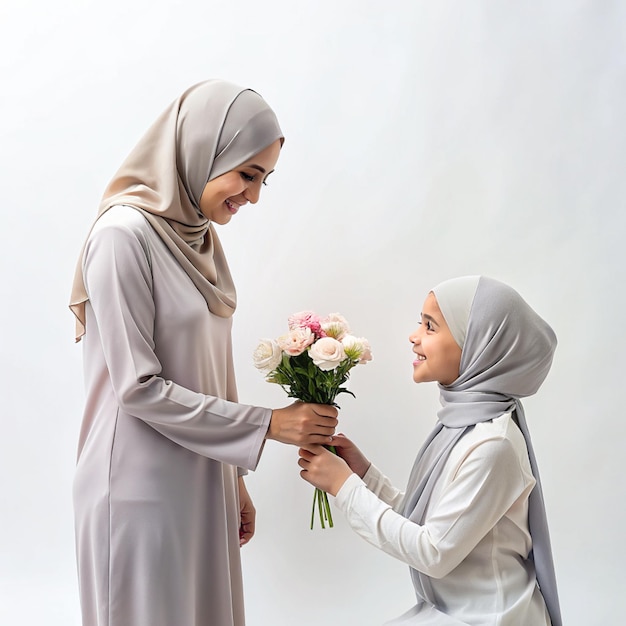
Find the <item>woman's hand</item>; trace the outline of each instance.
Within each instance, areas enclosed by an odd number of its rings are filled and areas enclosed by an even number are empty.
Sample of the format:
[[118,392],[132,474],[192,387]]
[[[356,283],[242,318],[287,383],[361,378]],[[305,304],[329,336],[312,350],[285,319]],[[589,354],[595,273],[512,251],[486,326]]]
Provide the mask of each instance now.
[[335,407],[323,404],[312,404],[296,402],[287,407],[273,410],[271,419],[266,438],[293,445],[306,446],[313,444],[330,444],[338,422],[337,418],[338,412]]
[[246,487],[243,477],[241,475],[238,479],[239,489],[240,519],[240,528],[239,533],[240,543],[240,547],[248,543],[254,534],[255,528],[256,511]]
[[349,439],[341,433],[332,438],[332,446],[334,446],[338,455],[345,460],[352,471],[362,479],[372,463],[363,455],[359,448]]
[[305,448],[300,448],[299,453],[300,457],[298,463],[302,470],[300,473],[301,477],[316,487],[335,496],[343,484],[352,473],[352,471],[345,461],[325,448],[321,445],[312,445]]

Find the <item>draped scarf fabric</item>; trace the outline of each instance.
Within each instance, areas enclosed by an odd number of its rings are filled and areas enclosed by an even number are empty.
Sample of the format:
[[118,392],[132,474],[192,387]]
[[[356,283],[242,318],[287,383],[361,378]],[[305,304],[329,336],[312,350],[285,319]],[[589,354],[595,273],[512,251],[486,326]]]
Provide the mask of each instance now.
[[[532,310],[516,291],[504,284],[486,277],[464,277],[443,282],[432,290],[442,312],[462,350],[459,378],[450,385],[440,385],[441,408],[438,412],[438,423],[419,452],[408,482],[403,512],[406,517],[419,524],[424,524],[426,510],[435,485],[441,477],[444,465],[456,443],[478,423],[491,420],[511,411],[525,439],[532,471],[537,482],[529,497],[529,527],[533,545],[530,557],[534,560],[537,580],[554,626],[562,625],[552,553],[539,472],[522,404],[520,399],[536,393],[549,371],[556,346],[556,336],[548,324]],[[411,568],[411,574],[417,595],[423,600],[434,603],[434,596],[429,577]]]
[[[283,136],[274,112],[256,92],[221,80],[209,80],[189,88],[163,112],[130,153],[105,190],[96,220],[112,206],[126,204],[140,210],[164,242],[206,300],[209,311],[221,317],[230,317],[236,308],[236,292],[224,253],[214,228],[200,211],[199,202],[206,183],[245,162]],[[76,341],[85,333],[85,305],[88,299],[82,272],[84,245],[76,267],[70,302],[70,308],[76,316]]]

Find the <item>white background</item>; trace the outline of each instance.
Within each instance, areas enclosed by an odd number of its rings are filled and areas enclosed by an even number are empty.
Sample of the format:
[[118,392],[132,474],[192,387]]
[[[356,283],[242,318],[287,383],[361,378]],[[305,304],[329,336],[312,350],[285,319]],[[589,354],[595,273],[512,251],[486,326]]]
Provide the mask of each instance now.
[[[278,169],[258,206],[244,208],[220,233],[238,286],[239,304],[235,319],[235,354],[241,401],[277,407],[287,403],[282,390],[265,383],[249,359],[259,337],[282,334],[288,314],[303,309],[344,313],[357,333],[370,338],[376,360],[352,373],[352,389],[358,398],[342,400],[341,426],[399,486],[404,484],[418,447],[436,419],[436,386],[414,386],[407,335],[414,328],[426,290],[441,280],[460,274],[483,273],[513,284],[554,327],[560,342],[553,369],[542,390],[525,404],[544,483],[565,623],[574,626],[617,624],[623,612],[625,542],[623,389],[626,159],[626,3],[615,1],[490,2],[327,0],[309,3],[276,0],[220,2],[141,0],[74,1],[6,0],[0,6],[0,150],[1,232],[0,382],[3,402],[0,444],[0,625],[75,626],[79,624],[70,493],[82,402],[81,348],[73,344],[73,321],[67,305],[75,260],[106,183],[149,124],[186,87],[205,78],[222,77],[257,89],[275,109],[287,138]],[[257,472],[247,479],[259,512],[257,537],[243,552],[249,626],[377,625],[413,604],[407,568],[354,536],[338,513],[333,531],[308,530],[312,488],[298,477],[295,449],[268,444]]]

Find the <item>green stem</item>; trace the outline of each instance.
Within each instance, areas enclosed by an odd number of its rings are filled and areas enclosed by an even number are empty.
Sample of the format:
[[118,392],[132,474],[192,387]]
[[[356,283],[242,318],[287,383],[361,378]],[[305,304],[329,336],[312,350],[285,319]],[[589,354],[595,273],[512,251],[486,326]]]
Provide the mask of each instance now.
[[320,490],[316,488],[315,498],[317,499],[322,529],[325,529],[323,509],[323,500],[322,496],[323,492]]
[[314,493],[313,505],[312,507],[311,518],[310,529],[313,530],[315,512],[316,504],[316,498]]
[[324,500],[328,523],[329,523],[329,527],[332,528],[333,526],[333,522],[330,505],[327,494],[326,492],[322,492]]
[[[320,522],[322,529],[326,529],[325,521],[327,521],[330,528],[334,528],[334,524],[332,516],[331,507],[327,493],[322,490],[315,488],[312,511],[310,528],[313,530],[316,504],[319,512]],[[337,454],[335,446],[324,446],[334,454]]]

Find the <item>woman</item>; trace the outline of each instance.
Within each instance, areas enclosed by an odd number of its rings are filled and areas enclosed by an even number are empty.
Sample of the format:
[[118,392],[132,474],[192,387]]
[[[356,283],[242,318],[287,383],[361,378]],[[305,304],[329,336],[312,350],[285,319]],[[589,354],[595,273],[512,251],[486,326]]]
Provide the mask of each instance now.
[[544,504],[535,459],[520,398],[535,394],[549,371],[557,341],[552,330],[511,287],[490,278],[471,276],[446,281],[433,289],[425,300],[420,326],[410,337],[415,355],[412,374],[415,382],[438,381],[442,406],[437,425],[418,454],[405,495],[393,487],[347,437],[333,437],[339,457],[318,446],[307,446],[299,452],[303,478],[336,496],[337,506],[344,511],[352,528],[371,544],[410,565],[418,605],[390,624],[501,626],[562,626]]
[[231,353],[231,317],[235,308],[235,289],[213,223],[227,224],[245,203],[257,203],[262,185],[275,166],[284,139],[275,115],[258,93],[216,79],[194,86],[168,107],[135,147],[109,185],[79,261],[70,304],[77,318],[77,340],[83,336],[87,400],[80,437],[74,491],[79,579],[84,626],[240,626],[244,621],[239,549],[254,533],[254,509],[242,477],[257,465],[265,438],[301,445],[328,441],[337,422],[335,408],[297,403],[278,411],[238,404]]

